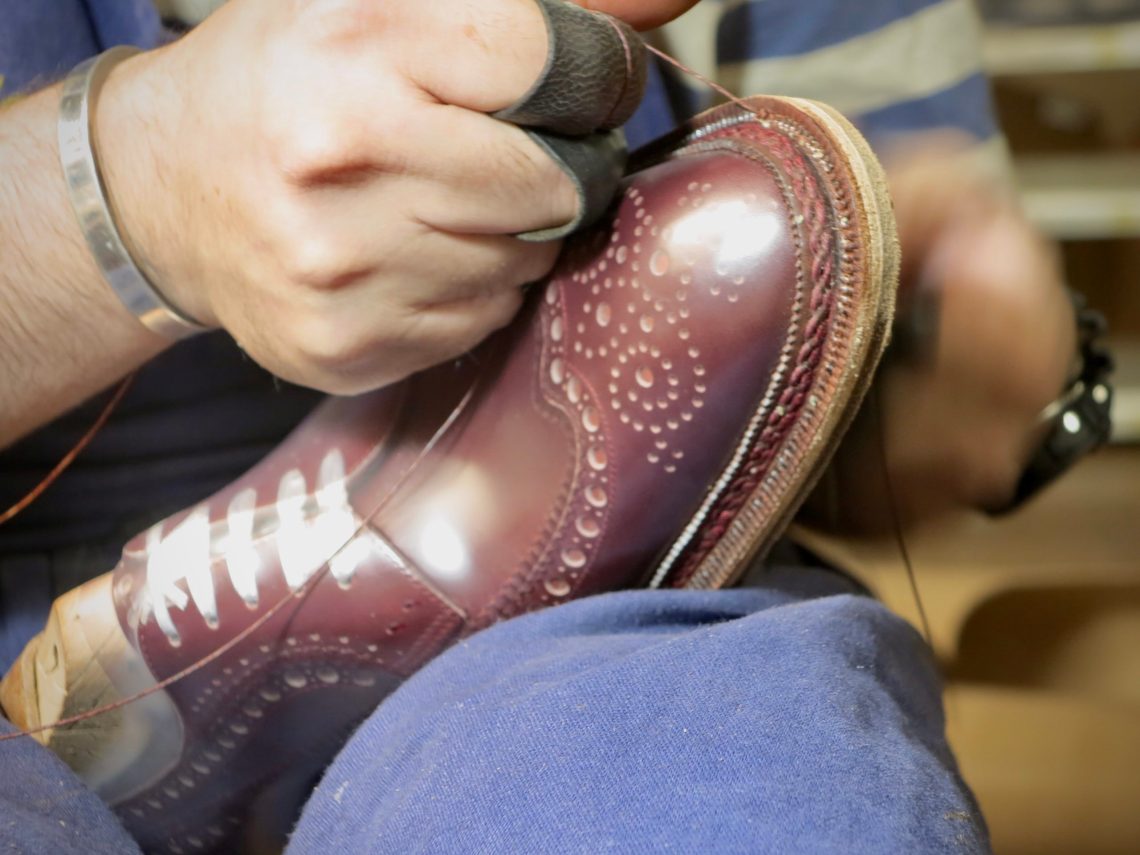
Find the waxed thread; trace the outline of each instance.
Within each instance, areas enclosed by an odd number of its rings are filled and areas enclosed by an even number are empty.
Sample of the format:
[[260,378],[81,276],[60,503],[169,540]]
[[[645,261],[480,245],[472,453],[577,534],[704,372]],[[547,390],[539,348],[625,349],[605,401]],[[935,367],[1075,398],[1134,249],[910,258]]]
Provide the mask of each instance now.
[[617,20],[611,16],[602,13],[594,12],[595,16],[604,20],[613,30],[623,50],[625,65],[625,72],[621,89],[618,93],[609,112],[603,121],[602,126],[608,126],[615,111],[624,103],[626,92],[633,77],[633,51],[624,30]]
[[95,420],[85,433],[54,467],[24,496],[0,514],[0,525],[9,521],[24,510],[35,501],[56,481],[90,443],[105,424],[122,399],[134,380],[135,375],[131,374],[122,381]]
[[881,394],[878,386],[872,386],[871,393],[873,399],[876,428],[874,432],[876,437],[886,500],[894,537],[899,550],[901,559],[905,567],[910,588],[920,619],[923,635],[928,645],[933,648],[933,639],[930,625],[923,601],[919,591],[917,580],[905,541],[901,521],[895,499],[894,491],[888,465],[885,435],[885,424]]

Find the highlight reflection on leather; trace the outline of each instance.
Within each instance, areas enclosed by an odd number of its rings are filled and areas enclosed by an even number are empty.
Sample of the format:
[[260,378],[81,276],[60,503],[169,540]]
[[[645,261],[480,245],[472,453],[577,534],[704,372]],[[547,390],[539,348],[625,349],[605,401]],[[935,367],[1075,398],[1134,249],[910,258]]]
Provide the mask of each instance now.
[[[262,463],[214,497],[134,538],[113,574],[113,597],[123,631],[155,679],[165,678],[215,650],[317,572],[327,571],[314,587],[224,656],[168,688],[183,730],[182,749],[165,758],[162,774],[118,778],[116,810],[148,849],[188,852],[192,827],[207,847],[221,847],[244,822],[249,799],[282,769],[322,768],[339,738],[393,687],[456,639],[510,615],[649,579],[668,584],[723,585],[772,540],[808,489],[853,411],[879,356],[893,303],[893,237],[874,162],[853,132],[823,108],[776,99],[754,99],[761,119],[731,107],[717,110],[645,153],[607,221],[569,243],[553,275],[534,287],[521,317],[470,356],[364,397],[329,401]],[[212,816],[204,837],[196,816]]]

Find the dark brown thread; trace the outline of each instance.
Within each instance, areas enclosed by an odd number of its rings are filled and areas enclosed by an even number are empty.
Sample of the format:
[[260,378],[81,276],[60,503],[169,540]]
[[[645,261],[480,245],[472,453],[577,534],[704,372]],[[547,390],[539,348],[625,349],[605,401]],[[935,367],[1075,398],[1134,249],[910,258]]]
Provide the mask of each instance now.
[[93,424],[71,449],[40,482],[22,498],[2,513],[0,513],[0,525],[6,523],[33,503],[45,491],[50,487],[88,445],[102,428],[124,396],[136,375],[131,374],[122,381]]

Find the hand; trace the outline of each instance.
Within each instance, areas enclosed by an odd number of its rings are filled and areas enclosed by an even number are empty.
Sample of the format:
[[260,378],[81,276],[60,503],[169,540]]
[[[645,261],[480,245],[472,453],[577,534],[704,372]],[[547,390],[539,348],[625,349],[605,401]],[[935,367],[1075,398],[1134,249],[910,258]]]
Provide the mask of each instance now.
[[648,30],[662,25],[679,16],[695,5],[698,0],[617,0],[575,0],[583,7],[615,16],[627,22],[639,30]]
[[888,165],[903,257],[897,328],[925,330],[925,339],[901,343],[897,334],[865,404],[808,508],[810,516],[831,528],[869,532],[884,530],[891,523],[879,433],[885,446],[886,465],[899,514],[910,522],[962,508],[986,509],[1001,506],[1011,496],[1020,474],[1042,437],[1038,414],[1062,392],[1077,349],[1073,309],[1063,288],[1057,253],[1026,221],[1011,199],[971,172],[958,142],[944,138],[926,141]]
[[[485,115],[514,103],[538,77],[546,59],[547,37],[540,10],[533,0],[448,0],[427,4],[413,0],[316,0],[306,3],[234,0],[176,44],[121,65],[108,80],[97,116],[96,139],[118,218],[155,284],[174,304],[205,323],[224,326],[254,359],[283,378],[340,394],[371,389],[466,351],[516,313],[522,284],[541,278],[553,264],[560,246],[520,242],[512,234],[561,224],[573,218],[578,203],[570,180],[520,129]],[[643,25],[684,10],[695,0],[587,5],[602,11],[628,11]]]

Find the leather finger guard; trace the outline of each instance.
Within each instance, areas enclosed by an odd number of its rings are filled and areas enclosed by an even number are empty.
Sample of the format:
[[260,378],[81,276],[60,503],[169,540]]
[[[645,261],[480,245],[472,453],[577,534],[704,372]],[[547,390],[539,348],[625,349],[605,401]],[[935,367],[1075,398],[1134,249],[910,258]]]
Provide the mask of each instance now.
[[536,0],[544,16],[548,38],[547,63],[536,82],[515,104],[493,114],[497,118],[525,127],[536,127],[566,136],[579,136],[620,126],[633,114],[644,92],[647,72],[646,52],[642,41],[632,28],[617,19],[584,9],[565,0]]
[[528,242],[560,239],[596,221],[606,209],[623,174],[627,153],[624,137],[617,128],[631,117],[641,100],[646,83],[647,59],[643,42],[632,28],[615,18],[587,10],[565,0],[536,0],[543,14],[548,36],[547,62],[537,81],[514,105],[494,113],[494,117],[524,127],[529,135],[573,181],[579,201],[577,216],[561,226],[537,230],[517,235]]
[[580,138],[574,138],[530,130],[526,132],[558,165],[574,182],[578,198],[578,212],[574,219],[560,226],[527,232],[516,236],[524,240],[538,242],[559,239],[593,223],[605,212],[622,177],[627,158],[627,150],[624,135],[619,129]]

